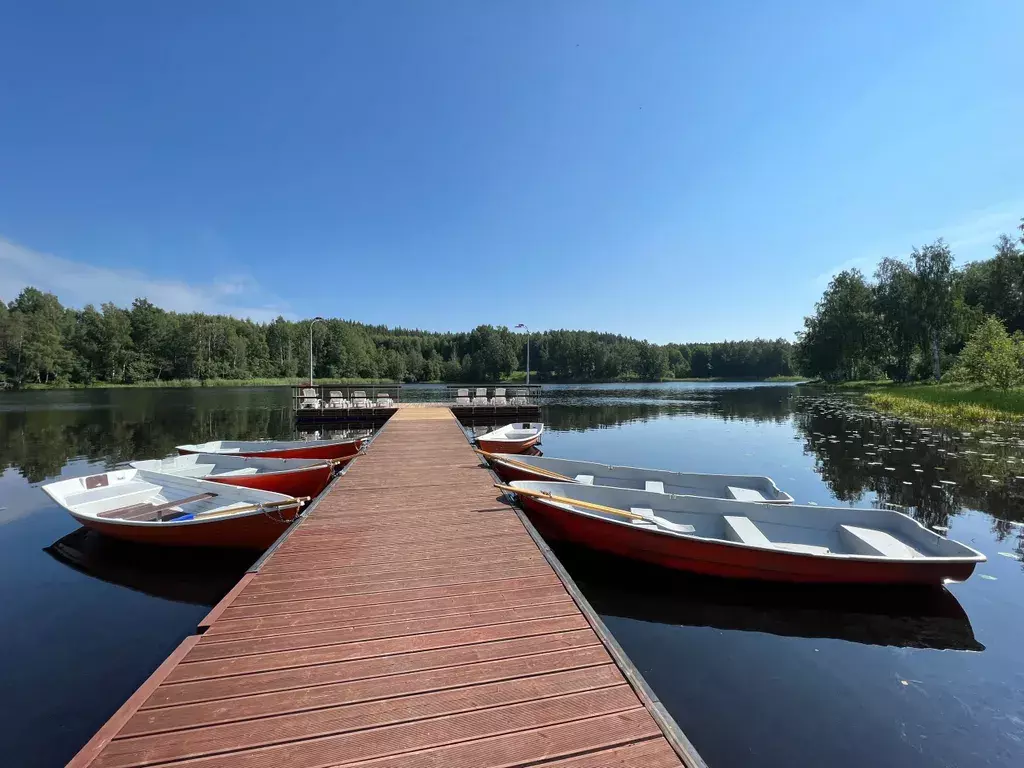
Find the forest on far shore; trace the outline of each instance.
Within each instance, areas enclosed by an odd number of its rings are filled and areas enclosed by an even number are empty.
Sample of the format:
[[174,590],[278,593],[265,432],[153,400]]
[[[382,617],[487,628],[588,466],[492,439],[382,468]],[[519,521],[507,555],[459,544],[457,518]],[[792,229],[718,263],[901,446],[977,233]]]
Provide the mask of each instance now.
[[[308,377],[310,320],[290,321],[280,317],[266,324],[227,316],[167,311],[140,297],[128,309],[110,303],[78,309],[63,306],[57,296],[27,287],[11,302],[0,301],[0,381],[12,386],[43,385],[137,384],[181,380],[242,380]],[[316,378],[388,379],[403,382],[484,382],[506,380],[516,371],[526,371],[526,334],[484,324],[470,331],[443,333],[368,325],[343,319],[329,319],[312,326]],[[659,345],[614,334],[554,329],[530,335],[530,365],[538,381],[657,381],[667,378],[725,378],[758,379],[793,375],[793,345],[783,339]]]

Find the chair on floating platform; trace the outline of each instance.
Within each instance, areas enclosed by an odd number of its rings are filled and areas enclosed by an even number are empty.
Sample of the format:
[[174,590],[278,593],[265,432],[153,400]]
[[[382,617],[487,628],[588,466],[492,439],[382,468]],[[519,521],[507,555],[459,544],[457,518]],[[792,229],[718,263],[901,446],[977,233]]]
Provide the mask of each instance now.
[[344,396],[343,392],[335,390],[329,391],[329,399],[325,406],[328,409],[347,409],[351,407],[350,401],[346,398]]
[[476,390],[472,402],[473,405],[488,405],[487,392],[486,387],[476,388]]
[[353,394],[353,408],[371,408],[372,404],[366,396],[366,391],[355,391]]
[[527,390],[518,389],[513,391],[513,396],[511,401],[512,405],[521,406],[528,404],[528,396]]
[[458,406],[469,406],[471,403],[469,396],[469,389],[458,389],[456,398],[455,403]]
[[301,392],[300,409],[320,409],[322,402],[317,395],[317,391],[313,388],[304,388]]
[[506,406],[508,403],[506,396],[506,388],[495,388],[493,397],[491,400],[491,405],[496,406]]
[[386,408],[394,408],[394,403],[390,394],[386,393],[381,393],[377,395],[376,402],[377,407]]

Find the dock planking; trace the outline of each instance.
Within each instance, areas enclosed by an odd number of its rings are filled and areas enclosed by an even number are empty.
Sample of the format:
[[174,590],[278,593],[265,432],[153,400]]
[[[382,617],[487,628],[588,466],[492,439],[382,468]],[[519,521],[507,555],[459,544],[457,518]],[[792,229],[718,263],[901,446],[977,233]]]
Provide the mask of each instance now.
[[461,766],[664,767],[703,764],[684,739],[674,738],[657,706],[579,596],[546,555],[516,511],[502,503],[450,410],[437,408],[399,408],[368,449],[318,503],[200,625],[203,634],[189,637],[77,755],[71,765],[116,768],[135,766]]

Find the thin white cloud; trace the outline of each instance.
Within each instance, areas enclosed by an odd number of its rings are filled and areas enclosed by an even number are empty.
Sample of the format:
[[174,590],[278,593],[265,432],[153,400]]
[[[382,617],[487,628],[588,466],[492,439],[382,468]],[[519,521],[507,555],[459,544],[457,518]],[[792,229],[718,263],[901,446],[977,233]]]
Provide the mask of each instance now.
[[973,213],[939,228],[919,232],[900,238],[901,242],[873,248],[868,253],[845,261],[816,276],[812,281],[815,287],[824,289],[833,276],[846,269],[858,268],[870,278],[878,263],[887,257],[904,259],[910,256],[912,248],[931,243],[942,237],[950,247],[959,265],[992,256],[992,248],[1001,234],[1014,235],[1024,214],[1024,199],[1019,199]]
[[[97,306],[108,301],[127,308],[135,298],[142,297],[167,310],[229,315],[262,322],[272,320],[278,316],[293,317],[287,306],[271,297],[264,297],[257,282],[247,275],[213,279],[205,283],[191,283],[153,278],[139,272],[95,266],[32,250],[0,238],[0,299],[10,302],[28,285],[56,294],[64,305],[78,307],[91,303]],[[251,297],[264,298],[253,305]]]

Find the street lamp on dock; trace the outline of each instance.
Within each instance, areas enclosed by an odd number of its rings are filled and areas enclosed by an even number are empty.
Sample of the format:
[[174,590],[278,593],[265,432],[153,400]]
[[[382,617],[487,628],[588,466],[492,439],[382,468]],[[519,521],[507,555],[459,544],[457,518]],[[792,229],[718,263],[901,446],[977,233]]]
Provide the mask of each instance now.
[[530,329],[524,324],[520,323],[514,327],[518,329],[520,328],[525,330],[527,335],[526,350],[526,385],[529,386],[530,382]]
[[313,367],[313,325],[319,321],[324,321],[324,317],[317,316],[310,322],[310,331],[309,354],[310,375],[309,382],[312,388],[314,376],[313,375],[314,368]]

